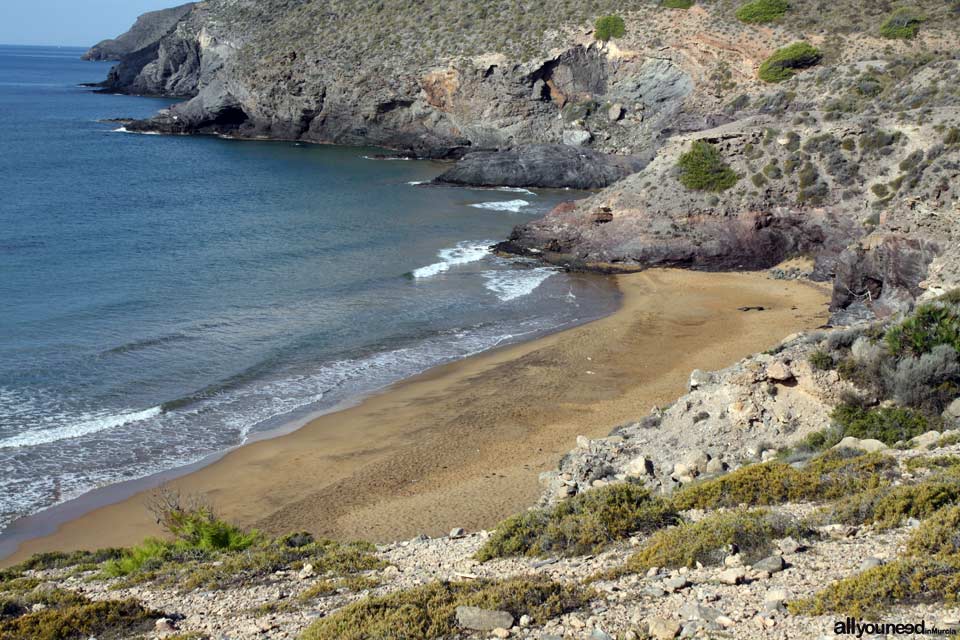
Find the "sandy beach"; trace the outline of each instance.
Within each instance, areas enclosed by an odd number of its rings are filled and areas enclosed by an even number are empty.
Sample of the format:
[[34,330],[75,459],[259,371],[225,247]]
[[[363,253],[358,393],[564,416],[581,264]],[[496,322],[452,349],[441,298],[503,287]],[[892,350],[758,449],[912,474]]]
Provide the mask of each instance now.
[[[533,503],[539,495],[538,473],[555,467],[559,457],[574,446],[577,435],[604,436],[616,425],[644,417],[654,405],[667,404],[684,392],[691,369],[720,369],[747,355],[771,347],[790,334],[821,325],[827,319],[828,289],[805,282],[773,280],[764,273],[704,273],[674,270],[653,270],[616,277],[624,298],[620,309],[606,318],[530,342],[504,348],[438,368],[398,384],[352,408],[319,417],[294,433],[240,447],[212,464],[169,483],[178,490],[207,495],[224,518],[274,534],[303,530],[340,539],[358,538],[383,541],[446,533],[453,527],[486,528]],[[144,506],[146,495],[141,493],[64,523],[54,534],[27,541],[2,564],[10,564],[39,551],[131,545],[160,532]],[[763,311],[740,311],[741,307],[764,307]]]

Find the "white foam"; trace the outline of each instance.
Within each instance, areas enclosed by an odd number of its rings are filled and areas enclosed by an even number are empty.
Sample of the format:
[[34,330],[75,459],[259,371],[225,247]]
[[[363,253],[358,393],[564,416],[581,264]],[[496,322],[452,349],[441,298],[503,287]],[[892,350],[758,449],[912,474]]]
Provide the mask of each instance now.
[[504,192],[516,193],[520,193],[536,197],[537,194],[527,189],[518,187],[509,187],[505,186],[503,187],[497,187],[493,190]]
[[485,280],[485,288],[497,296],[500,301],[507,302],[528,295],[537,289],[543,282],[556,273],[555,269],[545,268],[535,268],[533,269],[498,271],[489,271],[481,273]]
[[468,205],[472,207],[496,211],[507,211],[517,213],[523,208],[531,204],[529,201],[518,199],[516,200],[480,203]]
[[455,247],[443,249],[437,253],[441,261],[412,271],[413,278],[428,278],[447,271],[453,266],[467,264],[481,260],[489,254],[491,242],[476,243],[472,242],[460,242]]
[[111,131],[116,132],[133,134],[144,135],[162,135],[158,132],[154,131],[132,131],[128,130],[124,125],[118,128]]
[[416,186],[426,184],[430,181],[411,181],[406,183],[411,186]]
[[144,410],[130,413],[89,417],[84,420],[58,428],[35,431],[28,431],[0,441],[0,448],[10,448],[32,446],[74,438],[115,428],[131,423],[149,419],[160,415],[162,411],[161,407],[157,406]]

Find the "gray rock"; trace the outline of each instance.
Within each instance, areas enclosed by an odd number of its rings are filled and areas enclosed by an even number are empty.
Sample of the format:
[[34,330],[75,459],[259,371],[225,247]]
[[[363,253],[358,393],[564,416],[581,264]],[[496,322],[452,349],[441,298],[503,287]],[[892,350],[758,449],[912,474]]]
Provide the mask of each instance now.
[[439,184],[492,187],[498,186],[591,189],[606,187],[641,169],[645,165],[642,160],[630,157],[609,155],[586,149],[579,149],[564,145],[533,145],[502,151],[480,151],[466,154],[455,166],[436,178],[433,182]]
[[723,584],[732,585],[737,585],[746,581],[746,570],[741,567],[735,567],[720,572],[717,576],[717,580]]
[[714,608],[704,606],[695,601],[689,601],[680,607],[678,612],[685,620],[699,620],[709,622],[714,622],[722,613]]
[[788,555],[799,552],[802,548],[801,544],[792,537],[788,537],[782,539],[777,542],[777,547],[783,554]]
[[915,437],[909,443],[915,448],[928,448],[936,444],[940,439],[942,437],[940,431],[931,430]]
[[957,398],[947,407],[943,413],[943,416],[946,418],[956,420],[960,420],[960,398]]
[[851,436],[846,436],[839,443],[834,446],[835,449],[841,449],[846,448],[864,451],[870,453],[883,451],[889,448],[886,444],[878,440],[872,439],[861,439]]
[[589,131],[583,130],[564,130],[562,136],[562,141],[564,145],[579,147],[586,145],[592,140],[593,136]]
[[771,574],[779,572],[784,570],[786,566],[782,557],[778,555],[774,555],[761,560],[753,565],[753,569],[760,571],[765,571]]
[[135,52],[156,45],[161,38],[166,35],[193,9],[194,3],[188,3],[176,7],[149,12],[139,16],[131,29],[114,39],[107,39],[95,45],[82,55],[82,59],[96,61],[118,60]]
[[695,390],[703,386],[709,385],[713,382],[714,378],[713,374],[697,369],[691,373],[689,381],[689,390]]
[[678,577],[670,578],[664,581],[664,587],[667,591],[676,592],[687,588],[690,584],[689,580],[679,575]]
[[624,115],[625,111],[623,105],[619,103],[614,103],[608,110],[608,119],[612,122],[616,122],[622,119]]
[[874,557],[868,557],[861,563],[859,569],[861,572],[878,567],[883,565],[884,563],[881,559]]
[[648,630],[648,634],[653,638],[657,640],[670,640],[678,635],[681,629],[681,625],[676,621],[660,617],[651,617],[646,620]]
[[477,607],[467,606],[459,606],[456,610],[457,623],[463,628],[480,631],[491,631],[498,628],[504,628],[508,629],[513,626],[514,618],[508,611],[488,610]]
[[463,528],[458,527],[451,530],[449,534],[449,538],[460,538],[464,536],[466,532]]
[[593,640],[615,640],[612,636],[601,629],[597,628],[594,628],[591,633],[589,637]]

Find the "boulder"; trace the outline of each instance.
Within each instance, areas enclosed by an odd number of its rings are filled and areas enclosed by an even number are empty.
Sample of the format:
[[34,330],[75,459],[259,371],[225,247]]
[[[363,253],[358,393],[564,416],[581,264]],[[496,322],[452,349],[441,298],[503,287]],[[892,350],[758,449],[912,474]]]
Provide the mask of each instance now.
[[625,111],[623,105],[619,103],[614,103],[608,110],[608,119],[612,122],[616,122],[622,119],[624,115]]
[[947,407],[943,413],[943,418],[951,419],[955,421],[960,420],[960,398],[957,398]]
[[872,439],[861,439],[849,436],[842,439],[834,448],[837,449],[846,448],[864,451],[870,453],[883,451],[889,448],[886,444],[878,440]]
[[646,476],[651,477],[655,475],[655,470],[653,461],[645,456],[640,456],[630,461],[624,468],[624,473],[629,477],[637,478]]
[[794,375],[789,366],[785,362],[777,361],[766,366],[766,375],[768,379],[777,382],[786,382],[794,379]]
[[491,631],[498,628],[508,629],[513,626],[514,619],[512,614],[506,611],[494,610],[489,610],[471,606],[460,606],[456,608],[456,616],[458,624],[462,627],[467,629],[479,631]]
[[929,448],[936,444],[942,436],[942,435],[939,431],[931,430],[915,437],[909,443],[915,448]]
[[746,581],[746,570],[741,567],[735,567],[720,572],[717,576],[717,580],[723,584],[732,585],[737,585]]
[[580,147],[589,143],[592,139],[592,135],[589,131],[583,130],[576,129],[572,130],[563,130],[562,139],[564,145],[576,147]]
[[647,619],[648,634],[653,638],[657,640],[670,640],[678,635],[681,629],[681,625],[676,621],[660,617],[651,617]]
[[778,555],[774,555],[759,561],[753,565],[753,569],[757,571],[764,571],[771,574],[779,572],[784,570],[786,566],[782,557]]

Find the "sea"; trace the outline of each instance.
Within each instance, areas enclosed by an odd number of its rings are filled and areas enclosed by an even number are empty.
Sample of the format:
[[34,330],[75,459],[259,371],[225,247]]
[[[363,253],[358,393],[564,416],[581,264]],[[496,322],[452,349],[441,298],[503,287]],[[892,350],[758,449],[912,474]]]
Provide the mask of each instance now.
[[490,244],[507,236],[513,226],[545,214],[558,203],[585,196],[579,192],[448,188],[423,185],[449,166],[437,162],[376,159],[384,150],[127,133],[114,119],[146,117],[170,104],[170,100],[95,93],[81,84],[103,80],[111,64],[81,61],[79,48],[0,46],[0,453],[0,530],[19,518],[108,485],[176,469],[303,421],[305,417],[343,406],[428,368],[605,315],[617,304],[609,282],[490,254]]

